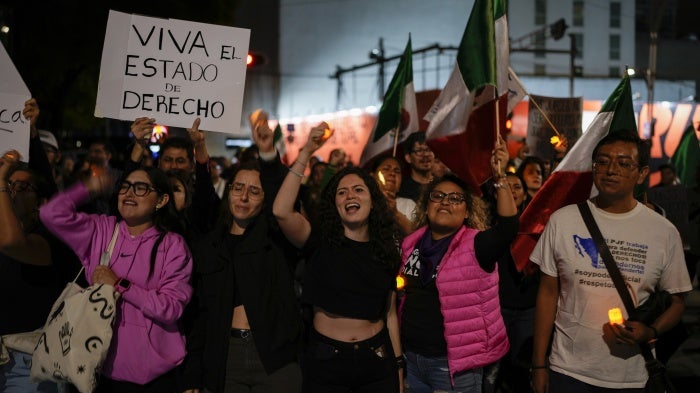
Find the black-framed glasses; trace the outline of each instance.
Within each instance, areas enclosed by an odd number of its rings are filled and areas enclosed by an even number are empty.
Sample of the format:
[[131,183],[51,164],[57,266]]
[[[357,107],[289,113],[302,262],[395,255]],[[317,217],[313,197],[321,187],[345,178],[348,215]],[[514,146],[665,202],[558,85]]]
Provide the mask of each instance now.
[[264,196],[264,192],[262,188],[258,186],[252,185],[247,185],[244,183],[239,182],[235,182],[229,185],[229,192],[234,196],[241,196],[247,192],[247,196],[252,200],[261,200]]
[[19,180],[15,180],[17,181],[7,183],[11,192],[16,193],[24,192],[28,190],[30,191],[37,192],[38,190],[35,186],[30,183],[26,181]]
[[124,180],[119,184],[118,189],[118,194],[126,194],[132,187],[134,195],[142,197],[147,195],[151,192],[157,190],[149,184],[144,182],[131,182]]
[[432,154],[432,152],[430,148],[424,147],[420,147],[422,148],[417,148],[412,150],[411,153],[418,155],[425,155]]
[[604,172],[608,170],[614,163],[619,168],[621,172],[628,173],[632,172],[634,169],[639,168],[639,164],[630,159],[626,159],[624,158],[616,160],[612,160],[606,157],[600,157],[593,160],[593,168],[595,172]]
[[447,194],[440,191],[432,191],[429,195],[430,200],[435,203],[442,203],[445,198],[447,198],[447,200],[450,204],[457,205],[461,203],[466,201],[466,198],[464,194],[457,192],[447,193]]

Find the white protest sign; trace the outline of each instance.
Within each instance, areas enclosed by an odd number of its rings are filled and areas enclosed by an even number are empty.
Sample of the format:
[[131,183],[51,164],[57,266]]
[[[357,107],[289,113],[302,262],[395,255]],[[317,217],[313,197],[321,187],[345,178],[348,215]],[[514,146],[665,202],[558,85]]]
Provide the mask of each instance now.
[[130,121],[143,116],[155,118],[157,123],[176,127],[190,127],[198,116],[201,120],[200,129],[228,133],[237,133],[240,124],[250,30],[171,19],[155,18],[110,11],[102,57],[95,116],[112,118]]
[[24,103],[31,98],[31,94],[2,44],[0,44],[0,151],[1,154],[11,149],[17,150],[21,155],[21,160],[26,162],[29,158],[29,137],[30,128],[29,121],[25,119],[22,113],[24,107]]

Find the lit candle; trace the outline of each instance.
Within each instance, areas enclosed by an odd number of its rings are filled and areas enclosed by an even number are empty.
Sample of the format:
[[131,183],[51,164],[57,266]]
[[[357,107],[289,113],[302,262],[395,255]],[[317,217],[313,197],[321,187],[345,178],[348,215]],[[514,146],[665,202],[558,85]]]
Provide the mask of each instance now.
[[386,181],[384,177],[382,172],[380,171],[378,171],[377,176],[380,183],[384,186],[386,185]]
[[321,139],[324,141],[327,140],[333,135],[334,131],[328,123],[324,122],[324,124],[326,128],[324,129],[324,133]]
[[396,277],[396,288],[397,290],[401,290],[404,288],[405,284],[405,279],[401,276],[400,275]]
[[610,324],[616,324],[621,325],[623,322],[622,312],[621,312],[620,308],[613,308],[608,311],[608,313]]
[[550,139],[550,144],[554,145],[558,145],[561,141],[559,137],[557,136],[552,136]]

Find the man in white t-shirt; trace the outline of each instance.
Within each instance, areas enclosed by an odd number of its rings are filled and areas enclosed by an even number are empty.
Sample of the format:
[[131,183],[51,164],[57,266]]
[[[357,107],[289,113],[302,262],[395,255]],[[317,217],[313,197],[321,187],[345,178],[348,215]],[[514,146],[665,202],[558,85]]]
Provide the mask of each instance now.
[[[684,294],[692,289],[684,259],[682,243],[678,232],[670,222],[633,198],[634,186],[642,183],[648,174],[649,146],[633,133],[620,135],[616,133],[601,140],[593,151],[593,180],[599,194],[587,202],[636,304],[642,304],[656,288],[672,293],[673,303],[650,327],[640,322],[624,321],[624,327],[608,323],[608,310],[617,307],[627,316],[624,306],[576,205],[566,206],[552,215],[530,259],[540,267],[542,273],[536,306],[532,374],[533,389],[537,393],[552,393],[603,392],[607,389],[623,389],[630,392],[643,392],[648,377],[638,343],[647,342],[678,324],[685,307]],[[552,329],[554,333],[549,360],[547,354]]]

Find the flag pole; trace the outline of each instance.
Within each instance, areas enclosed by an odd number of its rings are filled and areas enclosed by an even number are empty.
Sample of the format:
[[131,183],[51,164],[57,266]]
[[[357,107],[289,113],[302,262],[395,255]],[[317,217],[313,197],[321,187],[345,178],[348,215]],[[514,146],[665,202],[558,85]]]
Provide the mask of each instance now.
[[533,98],[529,93],[528,96],[530,100],[535,106],[542,115],[549,126],[550,126],[557,136],[561,138],[561,134],[553,124],[545,113],[539,105]]
[[[500,102],[497,93],[496,95],[496,104],[495,117],[496,121],[495,134],[495,141],[494,145],[499,147],[500,127],[500,118],[499,114],[500,110]],[[498,168],[497,175],[499,177],[503,177],[504,173],[501,173],[501,160],[498,158],[497,163]]]
[[397,149],[399,134],[399,129],[400,125],[394,129],[394,139],[393,148],[392,157],[396,157]]

